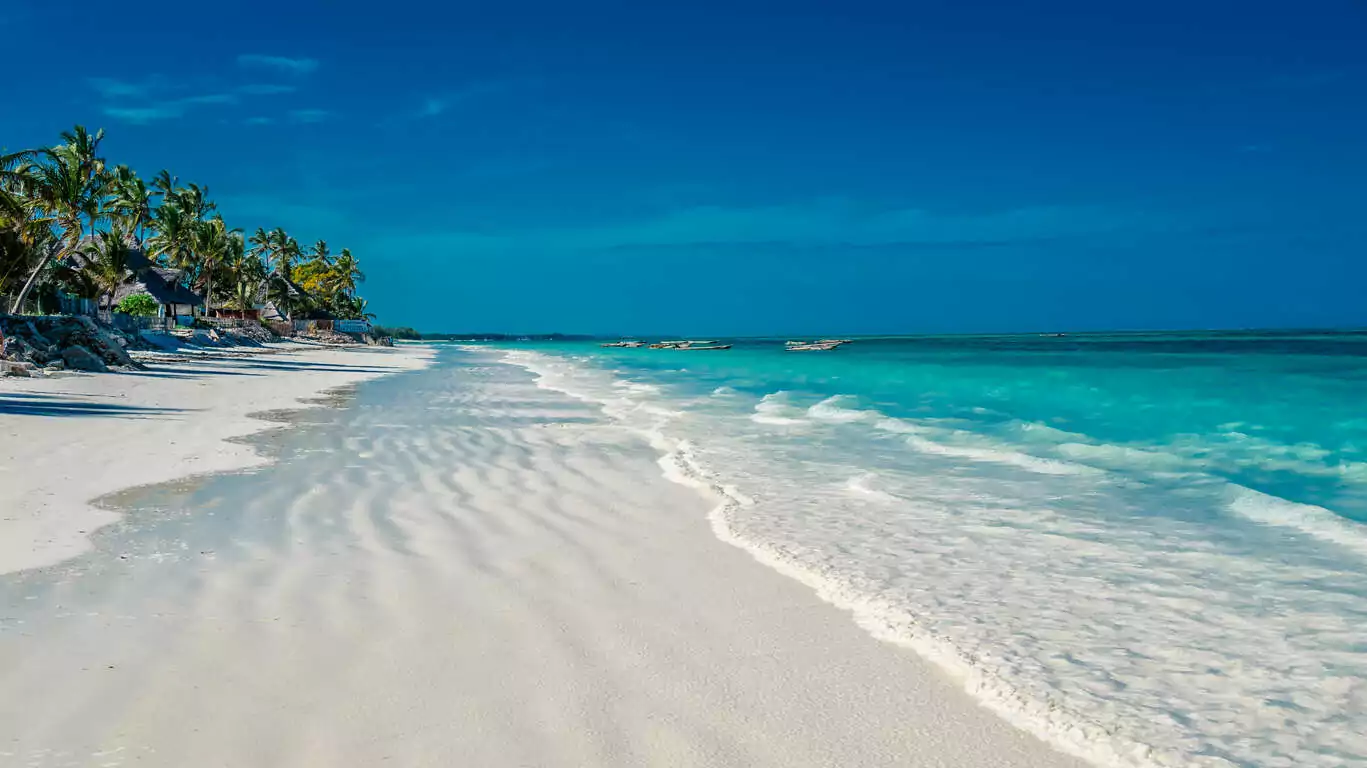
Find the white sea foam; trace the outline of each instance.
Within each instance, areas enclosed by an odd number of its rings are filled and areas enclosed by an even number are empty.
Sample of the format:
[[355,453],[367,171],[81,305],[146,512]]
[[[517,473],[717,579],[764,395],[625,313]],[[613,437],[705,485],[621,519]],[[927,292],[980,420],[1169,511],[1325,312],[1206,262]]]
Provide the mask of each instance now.
[[[660,450],[666,477],[709,493],[718,501],[709,518],[717,536],[813,589],[879,638],[908,647],[943,667],[983,704],[1024,730],[1104,766],[1304,766],[1318,768],[1367,763],[1367,661],[1353,617],[1367,614],[1357,557],[1348,565],[1316,542],[1327,539],[1359,552],[1358,528],[1322,510],[1243,490],[1199,471],[1197,451],[1174,439],[1174,446],[1107,446],[1061,430],[1039,430],[1026,447],[955,430],[951,421],[890,418],[849,398],[832,398],[806,410],[809,427],[800,431],[761,429],[740,414],[648,419],[642,392],[631,407],[617,401],[623,391],[582,372],[541,377],[542,386],[575,388]],[[1219,503],[1260,525],[1210,523],[1208,510]],[[1180,494],[1112,479],[1132,475],[1181,483]],[[890,451],[878,432],[903,435],[917,451]],[[1277,447],[1231,436],[1233,447],[1275,454]],[[554,371],[559,363],[538,362],[526,367]],[[1279,528],[1311,533],[1300,537],[1280,536]],[[847,429],[862,422],[875,430]]]
[[898,502],[898,497],[872,486],[878,478],[877,473],[864,473],[852,477],[847,480],[844,487],[849,491],[856,494],[883,502]]
[[1239,515],[1262,524],[1288,528],[1345,548],[1361,556],[1367,556],[1367,525],[1346,520],[1319,506],[1292,502],[1235,484],[1230,484],[1228,508]]
[[754,412],[749,418],[756,423],[779,426],[793,426],[807,424],[808,420],[799,416],[801,411],[791,403],[787,392],[780,391],[764,395],[754,407]]
[[882,417],[882,413],[872,409],[861,409],[849,407],[857,403],[857,399],[851,396],[843,395],[837,395],[828,398],[810,407],[807,412],[811,418],[821,421],[839,423],[849,423],[865,421],[875,421]]
[[1100,470],[1085,465],[1039,457],[999,447],[984,447],[968,445],[955,445],[942,442],[937,442],[913,435],[905,439],[908,445],[921,452],[969,459],[975,461],[990,462],[1008,465],[1043,474],[1065,475],[1099,474]]
[[1191,466],[1182,457],[1165,452],[1119,445],[1074,442],[1057,445],[1055,450],[1062,455],[1074,461],[1115,469],[1164,471],[1168,472],[1186,470]]

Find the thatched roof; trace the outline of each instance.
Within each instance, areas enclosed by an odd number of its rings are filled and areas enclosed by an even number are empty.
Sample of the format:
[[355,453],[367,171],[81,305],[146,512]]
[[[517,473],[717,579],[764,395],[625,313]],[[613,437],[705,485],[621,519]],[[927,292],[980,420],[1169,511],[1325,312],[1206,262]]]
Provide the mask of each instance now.
[[[162,305],[175,304],[179,305],[200,306],[205,302],[201,296],[182,285],[185,277],[184,271],[157,266],[142,250],[134,248],[129,251],[125,261],[130,273],[128,279],[115,293],[113,300],[115,304],[131,294],[146,293]],[[89,262],[85,254],[76,251],[68,257],[72,267],[79,268]]]
[[204,299],[198,294],[182,286],[183,273],[179,270],[156,267],[150,267],[136,273],[130,280],[119,287],[113,299],[116,304],[127,296],[145,292],[160,304],[165,305],[173,304],[195,306],[203,305]]

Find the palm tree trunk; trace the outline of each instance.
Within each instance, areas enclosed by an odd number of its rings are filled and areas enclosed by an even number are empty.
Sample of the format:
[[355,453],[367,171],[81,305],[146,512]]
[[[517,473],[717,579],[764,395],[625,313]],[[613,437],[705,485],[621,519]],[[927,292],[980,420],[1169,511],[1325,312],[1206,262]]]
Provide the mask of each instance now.
[[42,272],[52,260],[55,251],[50,250],[40,259],[39,263],[31,273],[12,304],[10,311],[11,314],[20,314],[24,304],[29,294],[36,283],[38,278]]

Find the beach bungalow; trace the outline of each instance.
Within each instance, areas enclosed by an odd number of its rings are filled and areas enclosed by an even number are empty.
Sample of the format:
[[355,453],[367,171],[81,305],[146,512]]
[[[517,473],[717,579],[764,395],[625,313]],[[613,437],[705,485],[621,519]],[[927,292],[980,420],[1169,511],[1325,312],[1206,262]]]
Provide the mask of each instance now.
[[267,284],[263,282],[257,289],[250,302],[245,308],[239,307],[236,299],[216,302],[212,308],[212,313],[216,316],[222,318],[244,320],[272,320],[279,314],[274,305],[267,297],[268,289]]
[[[204,298],[187,285],[185,271],[162,267],[150,260],[142,250],[131,250],[125,262],[129,272],[126,280],[115,292],[109,305],[102,303],[99,309],[103,312],[112,312],[113,307],[128,296],[144,293],[150,296],[159,306],[158,316],[167,320],[169,324],[175,324],[177,317],[194,316],[196,307],[205,306]],[[73,268],[80,268],[85,258],[85,254],[74,253],[69,258]]]
[[154,266],[149,266],[143,269],[134,271],[133,276],[114,293],[113,302],[115,306],[127,296],[143,293],[150,295],[159,305],[158,317],[167,318],[173,325],[177,317],[195,315],[195,307],[201,307],[205,305],[204,298],[184,284],[185,276],[184,271]]

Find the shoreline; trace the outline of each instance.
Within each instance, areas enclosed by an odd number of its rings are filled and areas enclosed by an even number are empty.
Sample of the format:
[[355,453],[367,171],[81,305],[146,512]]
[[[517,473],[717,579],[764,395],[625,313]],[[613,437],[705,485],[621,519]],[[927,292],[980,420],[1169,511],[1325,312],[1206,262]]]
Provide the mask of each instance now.
[[398,386],[366,388],[349,404],[295,430],[254,442],[277,460],[255,473],[219,473],[200,483],[167,483],[114,502],[126,515],[85,561],[0,584],[15,600],[11,619],[21,631],[0,635],[0,694],[0,740],[18,755],[60,754],[94,766],[110,755],[151,765],[184,766],[207,754],[233,765],[442,765],[455,753],[478,765],[995,765],[1022,768],[1082,768],[1082,763],[985,711],[930,662],[878,641],[808,589],[713,535],[706,497],[660,474],[657,449],[584,402],[540,388],[525,370],[476,358]]
[[263,412],[324,407],[307,401],[335,388],[427,366],[435,353],[428,347],[332,347],[308,345],[273,345],[265,348],[213,349],[173,359],[165,355],[149,361],[145,371],[4,379],[0,386],[0,520],[0,575],[54,565],[89,551],[93,532],[120,519],[118,514],[97,504],[102,497],[140,487],[196,476],[252,468],[270,461],[238,438],[280,426],[255,415]]
[[[634,433],[658,453],[657,465],[663,478],[698,495],[710,505],[705,521],[716,540],[745,554],[761,567],[806,589],[816,599],[841,613],[850,623],[876,642],[912,653],[918,659],[939,671],[951,684],[1000,721],[1064,755],[1106,768],[1153,768],[1172,764],[1144,745],[1129,741],[1080,713],[1043,706],[1009,684],[976,668],[958,648],[917,628],[915,618],[881,600],[869,598],[837,580],[809,568],[785,553],[748,539],[733,529],[729,514],[739,507],[748,507],[755,502],[699,466],[688,442],[667,439],[657,426],[646,429],[621,422],[620,427]],[[514,347],[489,347],[484,350],[499,354],[502,364],[517,366],[534,376],[537,387],[612,413],[606,402],[549,378],[544,370]]]

